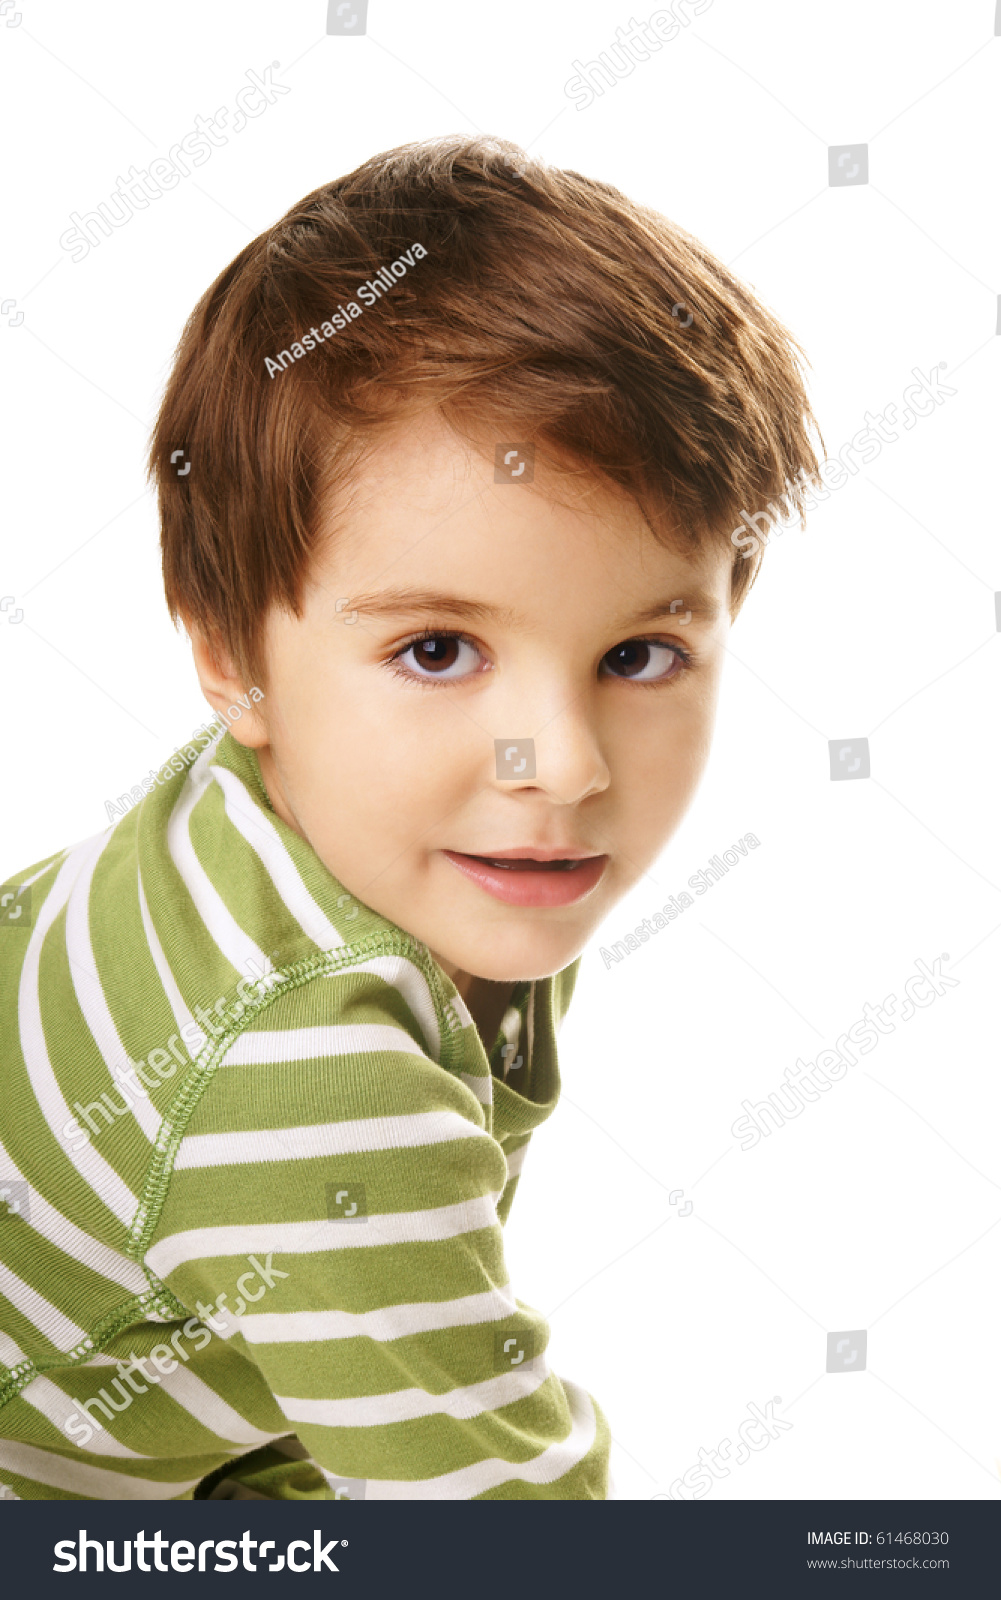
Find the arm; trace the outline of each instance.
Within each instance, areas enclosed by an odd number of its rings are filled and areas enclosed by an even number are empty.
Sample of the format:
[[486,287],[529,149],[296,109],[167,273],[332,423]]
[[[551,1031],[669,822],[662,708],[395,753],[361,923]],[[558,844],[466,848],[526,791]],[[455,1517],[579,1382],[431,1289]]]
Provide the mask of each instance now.
[[[263,1378],[287,1426],[304,1444],[336,1493],[345,1480],[363,1481],[366,1498],[605,1499],[610,1436],[605,1418],[586,1392],[551,1373],[546,1360],[549,1327],[538,1313],[516,1301],[509,1284],[497,1207],[508,1177],[503,1151],[485,1131],[483,1110],[470,1089],[427,1055],[416,1023],[403,1023],[401,1006],[387,1011],[376,979],[352,971],[274,996],[224,1058],[188,1123],[146,1260],[184,1305],[215,1304],[221,1291],[240,1314],[227,1334]],[[321,983],[338,984],[337,1026],[318,1021],[316,1007],[330,1000]],[[246,1270],[251,1256],[269,1281],[266,1293]]]

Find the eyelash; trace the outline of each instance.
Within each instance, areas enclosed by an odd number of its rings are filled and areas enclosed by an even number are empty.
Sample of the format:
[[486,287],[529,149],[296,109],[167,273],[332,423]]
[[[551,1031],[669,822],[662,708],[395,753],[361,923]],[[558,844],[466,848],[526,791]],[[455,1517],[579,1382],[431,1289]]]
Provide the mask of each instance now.
[[[467,644],[475,650],[479,649],[475,641],[467,635],[453,630],[428,628],[408,639],[389,659],[388,665],[393,673],[407,683],[430,688],[446,687],[468,681],[468,678],[452,679],[425,677],[410,671],[399,664],[408,650],[425,640],[453,640]],[[643,681],[623,678],[617,681],[634,682],[634,686],[645,689],[662,688],[692,668],[695,659],[692,653],[678,645],[661,640],[638,637],[619,642],[655,645],[672,650],[681,665],[681,671],[672,673],[670,677]],[[606,674],[607,677],[615,678],[616,674]]]
[[610,673],[605,676],[621,682],[631,683],[634,687],[648,690],[662,688],[674,682],[694,666],[694,657],[691,652],[672,642],[667,642],[662,639],[648,639],[641,636],[619,642],[653,645],[670,650],[680,664],[680,669],[672,672],[666,678],[643,680],[620,678]]
[[402,656],[415,645],[428,640],[455,640],[467,644],[474,649],[478,649],[476,643],[467,635],[451,630],[428,628],[408,639],[390,658],[389,665],[394,674],[409,684],[415,684],[421,687],[435,688],[465,681],[465,679],[437,679],[432,676],[426,677],[412,672],[400,665]]

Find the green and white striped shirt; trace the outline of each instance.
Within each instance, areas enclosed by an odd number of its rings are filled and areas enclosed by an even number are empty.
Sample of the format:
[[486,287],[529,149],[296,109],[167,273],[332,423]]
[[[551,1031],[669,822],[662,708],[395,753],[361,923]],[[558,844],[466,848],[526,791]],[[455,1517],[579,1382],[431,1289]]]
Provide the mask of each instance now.
[[27,870],[0,892],[0,1496],[27,1499],[190,1499],[208,1474],[246,1479],[246,1496],[397,1499],[606,1499],[609,1426],[591,1396],[546,1365],[547,1322],[512,1294],[501,1237],[532,1131],[553,1112],[560,1091],[555,1036],[572,994],[579,960],[551,978],[518,984],[489,1056],[457,991],[422,943],[350,896],[270,804],[255,755],[218,728],[203,750],[180,750],[144,799],[112,828]]

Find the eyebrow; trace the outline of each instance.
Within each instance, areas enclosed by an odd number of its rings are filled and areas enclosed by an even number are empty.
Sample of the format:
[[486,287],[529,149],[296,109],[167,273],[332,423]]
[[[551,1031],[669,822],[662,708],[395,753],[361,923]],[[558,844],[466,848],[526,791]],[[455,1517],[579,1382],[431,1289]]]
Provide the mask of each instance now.
[[[352,597],[349,603],[353,610],[368,616],[454,616],[476,621],[491,621],[506,627],[516,627],[520,619],[513,609],[474,599],[427,590],[392,588],[384,591]],[[701,622],[712,623],[720,616],[720,603],[711,593],[700,588],[694,588],[647,606],[633,616],[622,620],[622,628],[638,627],[664,618],[678,622],[687,610]]]

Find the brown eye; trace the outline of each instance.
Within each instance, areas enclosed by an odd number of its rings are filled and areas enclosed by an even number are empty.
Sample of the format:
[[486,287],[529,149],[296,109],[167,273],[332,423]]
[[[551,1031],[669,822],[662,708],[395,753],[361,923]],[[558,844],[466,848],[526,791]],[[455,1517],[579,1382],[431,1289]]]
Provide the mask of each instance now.
[[398,652],[392,661],[393,668],[399,675],[412,681],[428,683],[458,681],[475,674],[478,662],[483,662],[480,652],[470,641],[459,635],[444,633],[423,635]]
[[436,637],[420,640],[409,648],[413,653],[414,666],[438,673],[443,672],[455,664],[458,657],[459,641],[451,637]]
[[635,639],[625,641],[606,654],[602,661],[610,675],[636,681],[662,681],[675,675],[683,660],[681,652],[663,643]]

